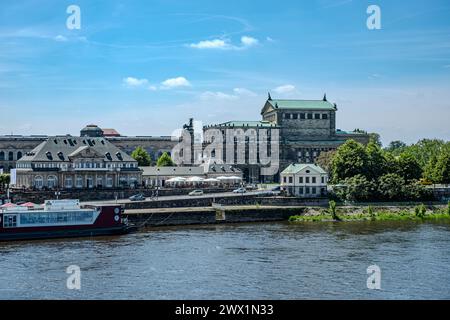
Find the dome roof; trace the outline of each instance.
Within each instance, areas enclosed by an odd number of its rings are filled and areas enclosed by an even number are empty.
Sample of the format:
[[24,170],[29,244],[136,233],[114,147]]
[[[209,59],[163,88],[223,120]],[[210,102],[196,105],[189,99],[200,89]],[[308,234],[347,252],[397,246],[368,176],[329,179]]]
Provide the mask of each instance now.
[[96,125],[92,124],[89,124],[80,131],[80,135],[81,137],[85,136],[90,137],[102,137],[103,135],[103,130]]

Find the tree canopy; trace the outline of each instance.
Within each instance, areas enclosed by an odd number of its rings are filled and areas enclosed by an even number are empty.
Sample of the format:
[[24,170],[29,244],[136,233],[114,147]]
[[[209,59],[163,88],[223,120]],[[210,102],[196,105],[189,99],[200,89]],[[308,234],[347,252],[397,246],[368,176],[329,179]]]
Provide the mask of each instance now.
[[150,166],[151,162],[151,158],[147,151],[140,146],[139,146],[132,152],[131,157],[137,161],[139,166]]
[[157,166],[160,167],[175,166],[175,164],[172,159],[167,152],[165,152],[158,158],[157,162]]

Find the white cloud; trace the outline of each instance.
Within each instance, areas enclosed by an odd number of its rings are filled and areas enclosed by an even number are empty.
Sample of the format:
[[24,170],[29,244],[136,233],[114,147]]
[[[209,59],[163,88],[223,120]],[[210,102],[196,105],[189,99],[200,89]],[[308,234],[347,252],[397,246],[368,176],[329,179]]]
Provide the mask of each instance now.
[[281,94],[291,93],[296,91],[296,87],[295,86],[290,84],[285,84],[287,85],[283,85],[276,88],[274,90],[276,93]]
[[212,40],[206,40],[195,43],[188,45],[192,48],[201,49],[223,49],[229,47],[229,45],[227,42],[227,41],[219,39],[216,39]]
[[65,36],[59,35],[55,37],[54,36],[54,40],[60,42],[66,42],[68,40]]
[[257,94],[252,91],[245,88],[234,88],[232,94],[225,93],[220,91],[214,92],[208,91],[204,92],[200,95],[200,99],[203,100],[220,100],[225,101],[236,100],[240,98],[253,97],[257,96]]
[[128,78],[124,78],[123,81],[124,84],[129,87],[140,87],[148,84],[148,80],[146,79],[140,79],[132,77],[126,77]]
[[200,97],[201,100],[235,100],[239,97],[238,96],[224,93],[222,92],[216,92],[206,91],[201,94]]
[[243,36],[242,38],[241,36],[241,42],[244,47],[250,47],[258,44],[259,42],[258,40],[252,37],[247,36]]
[[248,36],[242,36],[240,40],[240,45],[233,45],[228,39],[222,40],[224,39],[204,40],[197,43],[193,43],[188,45],[189,47],[197,49],[211,49],[234,50],[240,50],[249,48],[255,46],[259,44],[259,40],[255,38]]
[[258,95],[252,91],[245,88],[234,88],[233,91],[236,95],[243,96],[249,96],[253,97]]
[[161,83],[161,89],[170,89],[180,87],[187,87],[191,86],[190,82],[184,77],[177,77],[175,78],[171,78],[166,80]]

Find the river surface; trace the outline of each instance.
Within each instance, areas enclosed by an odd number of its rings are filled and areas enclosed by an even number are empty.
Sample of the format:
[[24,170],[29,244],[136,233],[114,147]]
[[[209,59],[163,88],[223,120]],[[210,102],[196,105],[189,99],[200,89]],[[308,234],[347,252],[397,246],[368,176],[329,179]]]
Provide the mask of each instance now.
[[[148,229],[144,232],[115,237],[0,243],[0,299],[254,299],[450,299],[450,226],[448,222],[421,223],[403,222],[354,222],[336,223],[328,222],[291,224],[287,222],[219,225]],[[66,267],[77,264],[81,271],[81,290],[68,290]],[[377,265],[381,271],[381,290],[367,289],[367,267]]]

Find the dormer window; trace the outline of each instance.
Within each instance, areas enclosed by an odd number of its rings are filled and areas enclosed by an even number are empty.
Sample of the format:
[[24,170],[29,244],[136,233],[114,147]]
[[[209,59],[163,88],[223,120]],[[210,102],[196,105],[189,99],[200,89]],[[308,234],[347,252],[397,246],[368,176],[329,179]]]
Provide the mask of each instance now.
[[117,152],[116,155],[118,159],[122,161],[123,159],[122,154],[119,152]]
[[46,155],[49,160],[53,160],[52,153],[48,151],[47,153],[46,151]]

